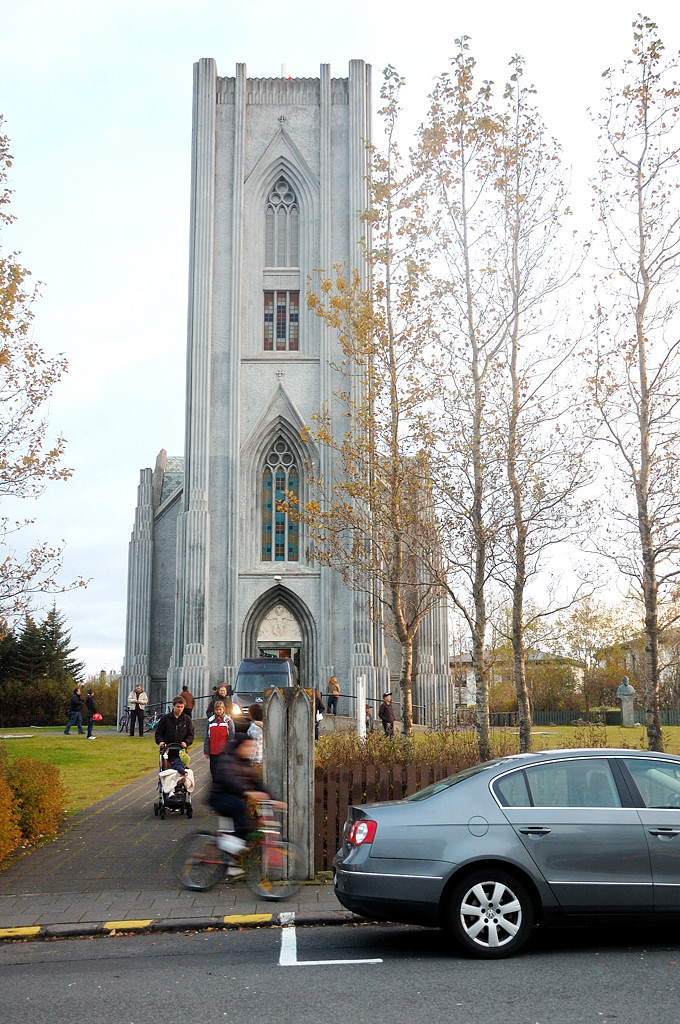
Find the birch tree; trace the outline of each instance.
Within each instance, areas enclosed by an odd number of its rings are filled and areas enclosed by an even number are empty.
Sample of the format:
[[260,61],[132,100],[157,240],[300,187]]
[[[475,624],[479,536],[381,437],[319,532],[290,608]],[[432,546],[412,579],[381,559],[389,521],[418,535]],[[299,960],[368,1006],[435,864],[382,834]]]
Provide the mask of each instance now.
[[333,450],[336,473],[327,478],[312,470],[314,498],[298,511],[311,535],[315,560],[340,571],[346,583],[367,596],[373,616],[400,645],[402,653],[400,684],[404,733],[413,735],[413,649],[421,622],[443,596],[440,583],[422,570],[436,559],[441,542],[432,504],[426,409],[431,393],[425,360],[432,329],[432,317],[422,292],[423,275],[412,240],[413,173],[402,165],[395,139],[402,79],[388,67],[382,91],[386,144],[384,154],[372,150],[371,206],[366,216],[371,241],[365,248],[366,274],[341,266],[311,282],[307,304],[336,332],[344,360],[335,366],[340,384],[334,395],[343,412],[345,430],[339,434],[330,409],[324,409],[312,420],[303,438]]
[[609,527],[601,547],[641,596],[644,607],[644,696],[649,749],[663,751],[659,706],[660,678],[660,612],[680,573],[680,406],[680,332],[677,313],[680,264],[679,147],[680,89],[677,82],[678,54],[667,60],[656,23],[641,15],[633,25],[634,51],[619,70],[605,71],[606,93],[602,111],[597,117],[601,150],[598,176],[593,185],[602,254],[597,287],[598,302],[590,384],[592,403],[615,468],[609,495]]
[[502,318],[497,315],[497,298],[493,276],[498,253],[488,202],[500,169],[499,138],[503,127],[492,109],[490,83],[476,87],[474,76],[475,63],[465,37],[457,41],[458,51],[452,62],[452,70],[439,76],[432,94],[429,112],[420,134],[417,159],[423,182],[420,193],[420,221],[427,225],[430,293],[437,306],[442,357],[440,402],[443,412],[438,455],[438,511],[443,527],[447,560],[445,579],[453,603],[467,623],[471,639],[472,661],[477,697],[477,739],[481,760],[491,757],[489,725],[489,684],[485,650],[490,580],[493,572],[494,542],[498,527],[498,500],[502,463],[502,450],[498,416],[491,397],[499,373],[504,334]]
[[[0,234],[0,497],[34,498],[42,492],[47,481],[67,479],[72,471],[61,464],[66,443],[62,437],[50,442],[47,435],[47,423],[43,411],[53,389],[67,368],[64,356],[48,357],[32,338],[33,304],[39,289],[30,283],[30,273],[19,262],[18,254],[4,249]],[[56,577],[61,564],[61,549],[46,543],[37,544],[23,555],[17,555],[12,546],[12,535],[33,521],[0,516],[0,624],[6,628],[7,621],[25,610],[31,594],[62,591]],[[0,116],[0,233],[5,231],[15,219],[9,210],[12,192],[8,184],[8,173],[12,163],[7,136],[2,134],[3,121]]]
[[[504,91],[504,112],[499,140],[501,172],[495,182],[495,211],[498,240],[498,259],[493,278],[497,285],[497,304],[503,324],[505,371],[499,380],[498,404],[504,423],[508,515],[500,530],[496,577],[511,594],[511,639],[513,655],[513,680],[518,701],[520,751],[531,750],[531,709],[526,677],[526,634],[539,619],[561,610],[561,602],[526,609],[527,590],[544,568],[555,546],[575,538],[585,506],[579,502],[579,491],[589,478],[584,435],[576,430],[571,409],[577,404],[574,383],[574,341],[569,338],[559,300],[576,271],[565,238],[564,222],[569,215],[567,186],[564,182],[559,144],[549,135],[534,101],[535,89],[523,83],[524,61],[517,55],[511,60],[512,74]],[[570,604],[581,589],[578,583],[573,594],[564,594],[562,601]]]

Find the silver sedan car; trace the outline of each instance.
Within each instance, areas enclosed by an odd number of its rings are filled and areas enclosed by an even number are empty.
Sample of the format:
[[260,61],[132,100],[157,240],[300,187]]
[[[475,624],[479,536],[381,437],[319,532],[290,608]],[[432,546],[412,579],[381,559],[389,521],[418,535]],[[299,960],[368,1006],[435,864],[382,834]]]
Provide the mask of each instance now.
[[646,751],[597,749],[559,750],[511,756],[484,763],[450,777],[402,801],[350,807],[334,866],[335,893],[344,907],[367,918],[448,928],[463,951],[480,958],[500,958],[520,951],[537,923],[553,924],[580,915],[680,913],[680,757]]

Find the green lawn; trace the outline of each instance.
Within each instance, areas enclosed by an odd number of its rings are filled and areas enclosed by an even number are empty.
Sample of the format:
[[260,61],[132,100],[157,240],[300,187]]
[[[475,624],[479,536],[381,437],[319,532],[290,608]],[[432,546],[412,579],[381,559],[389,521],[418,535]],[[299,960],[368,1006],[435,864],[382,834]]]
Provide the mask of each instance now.
[[[29,757],[54,764],[61,770],[68,796],[67,814],[71,815],[144,775],[158,769],[157,750],[151,733],[140,738],[114,732],[100,730],[94,743],[75,733],[65,736],[61,728],[18,729],[0,731],[1,738],[11,761],[18,757]],[[536,727],[533,731],[533,745],[535,750],[582,746],[596,746],[646,748],[646,734],[644,728],[594,727],[577,728],[572,726],[557,727]],[[667,752],[680,755],[680,727],[666,727],[663,732]],[[194,757],[202,756],[200,739],[193,745]],[[516,730],[505,730],[511,737]]]
[[[548,727],[537,726],[532,729],[534,750],[581,746],[599,746],[647,749],[647,737],[645,728],[641,726],[626,728],[618,726],[587,726],[582,728],[571,726]],[[666,752],[680,755],[680,726],[663,727],[664,744]]]
[[139,738],[108,731],[98,731],[95,743],[73,731],[67,736],[63,734],[63,729],[48,728],[0,729],[0,742],[6,748],[10,761],[22,756],[55,764],[61,771],[67,794],[67,814],[71,815],[121,788],[141,776],[158,770],[158,752],[152,733]]

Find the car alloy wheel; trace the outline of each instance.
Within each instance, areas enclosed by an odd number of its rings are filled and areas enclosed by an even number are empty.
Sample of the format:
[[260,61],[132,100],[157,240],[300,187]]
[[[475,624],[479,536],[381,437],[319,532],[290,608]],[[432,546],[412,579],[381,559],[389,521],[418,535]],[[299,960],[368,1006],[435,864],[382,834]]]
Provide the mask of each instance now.
[[517,879],[503,871],[492,868],[475,872],[464,877],[456,886],[451,895],[449,924],[456,941],[469,953],[475,957],[488,959],[506,957],[518,952],[525,944],[532,930],[534,918],[532,902],[523,884]]

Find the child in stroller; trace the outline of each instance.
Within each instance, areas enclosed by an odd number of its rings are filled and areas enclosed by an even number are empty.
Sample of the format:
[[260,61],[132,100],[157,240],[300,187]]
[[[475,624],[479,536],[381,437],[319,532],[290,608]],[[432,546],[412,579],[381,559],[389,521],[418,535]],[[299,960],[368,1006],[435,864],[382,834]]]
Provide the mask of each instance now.
[[191,794],[194,788],[194,776],[192,770],[188,767],[189,759],[185,749],[178,744],[164,745],[159,752],[158,798],[154,805],[154,815],[164,818],[167,810],[178,811],[189,819],[194,815],[191,803]]

